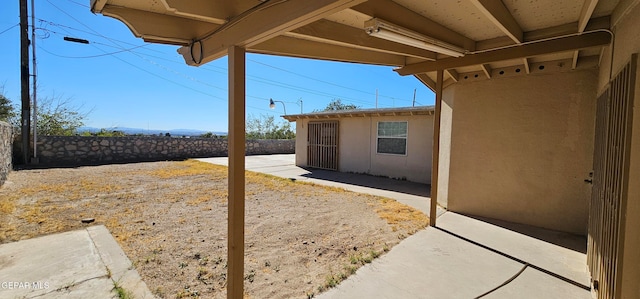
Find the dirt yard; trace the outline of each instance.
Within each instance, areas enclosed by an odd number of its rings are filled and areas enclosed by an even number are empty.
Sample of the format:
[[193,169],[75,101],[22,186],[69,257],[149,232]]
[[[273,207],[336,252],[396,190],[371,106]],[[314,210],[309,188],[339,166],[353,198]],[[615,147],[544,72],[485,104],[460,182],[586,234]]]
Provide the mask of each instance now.
[[[112,232],[152,292],[160,298],[224,298],[226,294],[227,198],[227,167],[189,160],[182,162],[159,162],[72,168],[14,171],[9,176],[9,180],[0,190],[0,244],[47,234],[79,229],[89,225],[103,224]],[[247,171],[246,204],[245,298],[311,298],[323,291],[334,286],[368,262],[386,252],[404,238],[427,225],[429,219],[420,212],[393,200],[337,189],[292,181]],[[82,218],[96,218],[93,224],[81,224]]]

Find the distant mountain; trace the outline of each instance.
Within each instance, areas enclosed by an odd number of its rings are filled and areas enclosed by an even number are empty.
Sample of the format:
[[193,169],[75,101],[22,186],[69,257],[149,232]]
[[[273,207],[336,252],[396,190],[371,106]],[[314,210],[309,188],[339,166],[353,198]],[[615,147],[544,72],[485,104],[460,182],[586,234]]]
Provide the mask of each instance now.
[[[198,136],[211,131],[198,130],[192,129],[179,129],[163,130],[149,129],[122,127],[112,127],[110,128],[104,128],[105,130],[116,131],[121,131],[129,135],[141,134],[146,135],[154,135],[170,133],[173,136]],[[80,132],[87,132],[94,133],[99,132],[103,128],[87,127],[82,127],[77,130]],[[211,133],[218,135],[227,135],[227,132],[219,132],[215,131]]]

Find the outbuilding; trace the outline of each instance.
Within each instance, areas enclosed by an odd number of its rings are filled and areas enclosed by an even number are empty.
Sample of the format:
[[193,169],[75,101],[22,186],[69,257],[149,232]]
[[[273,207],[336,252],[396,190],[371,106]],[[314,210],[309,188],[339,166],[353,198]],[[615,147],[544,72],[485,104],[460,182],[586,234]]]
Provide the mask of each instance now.
[[429,184],[431,180],[431,175],[434,110],[433,106],[366,109],[328,111],[282,116],[287,120],[296,122],[296,166],[334,170],[342,172],[363,173]]

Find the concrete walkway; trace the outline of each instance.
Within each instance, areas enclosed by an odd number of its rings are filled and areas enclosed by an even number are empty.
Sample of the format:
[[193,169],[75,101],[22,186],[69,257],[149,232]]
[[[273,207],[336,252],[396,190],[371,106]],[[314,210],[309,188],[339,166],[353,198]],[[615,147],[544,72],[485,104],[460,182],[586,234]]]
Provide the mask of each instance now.
[[[420,210],[427,215],[429,215],[430,202],[430,185],[360,174],[346,173],[316,169],[308,169],[299,167],[295,165],[295,154],[280,154],[278,155],[265,155],[247,156],[245,162],[247,170],[264,173],[285,178],[290,178],[302,181],[328,186],[337,187],[356,192],[369,194],[391,198]],[[196,159],[201,161],[221,165],[228,166],[228,157],[215,157]],[[438,216],[446,211],[438,207]]]
[[[359,298],[572,298],[591,298],[586,262],[586,238],[533,227],[486,219],[474,218],[438,209],[438,227],[425,229],[406,239],[386,254],[360,269],[336,287],[316,297],[321,299],[334,298],[346,299]],[[291,178],[392,198],[421,210],[427,214],[429,209],[429,187],[425,185],[370,176],[302,168],[294,166],[294,155],[246,156],[247,169],[287,178]],[[199,159],[199,160],[227,166],[227,157]]]
[[[335,288],[316,297],[320,299],[337,298],[523,298],[582,298],[587,299],[591,298],[590,291],[584,288],[589,284],[585,254],[482,221],[454,213],[448,212],[438,218],[439,228],[427,228],[404,240],[387,254],[358,270],[356,274],[350,277]],[[583,242],[583,238],[562,234],[568,243]],[[557,235],[561,233],[545,231],[546,234]]]
[[46,236],[0,245],[0,298],[119,298],[114,286],[117,285],[137,299],[154,298],[122,250],[106,228],[102,225],[89,227],[85,229]]
[[[586,268],[586,240],[582,237],[499,221],[469,217],[439,209],[438,227],[425,229],[404,240],[386,254],[363,267],[335,288],[321,294],[317,298],[561,298],[592,298],[588,289],[589,278]],[[0,298],[119,298],[113,286],[118,285],[138,299],[153,297],[125,254],[104,226],[93,226],[85,229],[0,245]],[[429,204],[429,190],[427,185],[369,176],[299,168],[294,165],[293,155],[247,156],[247,169],[258,172],[392,198],[417,208],[428,214]],[[208,158],[199,160],[226,165],[227,158]]]

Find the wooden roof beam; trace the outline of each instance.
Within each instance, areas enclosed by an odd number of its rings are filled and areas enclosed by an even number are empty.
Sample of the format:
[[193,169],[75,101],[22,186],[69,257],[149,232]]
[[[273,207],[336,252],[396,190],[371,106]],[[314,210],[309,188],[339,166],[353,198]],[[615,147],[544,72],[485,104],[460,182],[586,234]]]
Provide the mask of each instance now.
[[530,74],[531,70],[530,69],[530,64],[529,59],[525,57],[524,59],[523,57],[523,63],[526,74]]
[[227,49],[233,45],[248,48],[278,36],[284,33],[298,28],[323,18],[334,13],[364,2],[366,0],[318,0],[314,1],[298,0],[290,0],[282,2],[263,2],[250,11],[237,16],[213,32],[200,37],[190,45],[181,47],[178,52],[183,55],[186,63],[190,65],[201,65],[219,58],[227,54]]
[[484,73],[488,79],[491,79],[492,75],[492,69],[490,65],[488,64],[481,64],[481,67]]
[[585,0],[585,1],[580,13],[578,23],[578,32],[584,32],[589,22],[598,3],[598,0]]
[[336,45],[326,44],[314,41],[285,36],[279,36],[252,47],[247,51],[255,53],[286,56],[318,59],[334,61],[351,62],[390,66],[401,66],[405,64],[405,59],[401,56],[386,53]]
[[121,21],[130,29],[134,36],[142,38],[146,41],[152,41],[166,44],[183,45],[187,45],[191,39],[203,34],[212,29],[215,25],[207,22],[168,15],[140,10],[109,5],[103,5],[97,6],[102,2],[96,2],[96,6],[92,7],[92,12],[97,13],[114,18]]
[[348,46],[361,48],[406,56],[411,56],[427,60],[436,60],[436,53],[410,46],[393,42],[386,40],[369,36],[364,30],[326,20],[320,20],[296,29],[284,35],[300,38],[323,41]]
[[387,21],[397,25],[425,35],[463,48],[469,51],[475,51],[475,41],[461,34],[415,12],[391,0],[369,0],[368,2],[350,8],[360,13]]
[[[528,42],[562,36],[566,35],[575,34],[579,22],[573,22],[556,26],[534,30],[532,31],[524,32],[524,41]],[[513,45],[513,40],[505,36],[501,37],[478,41],[476,45],[476,50],[488,50],[499,47]],[[605,16],[601,17],[590,19],[585,31],[590,31],[602,29],[609,29],[611,24],[609,16]]]
[[501,0],[471,0],[472,3],[492,22],[511,39],[516,43],[522,43],[524,39],[523,35],[523,31],[513,16]]
[[426,73],[421,73],[419,74],[414,74],[414,77],[420,81],[426,86],[433,92],[435,92],[436,84],[436,82],[429,77]]
[[424,62],[408,65],[394,70],[401,75],[412,75],[422,73],[467,66],[478,65],[495,62],[514,59],[525,58],[541,55],[555,53],[571,51],[588,48],[607,45],[611,42],[611,37],[609,33],[605,32],[589,32],[581,35],[570,36],[566,37],[519,45],[515,45],[511,47],[472,54],[465,55],[464,57],[443,59],[432,62]]
[[177,0],[160,0],[167,10],[181,16],[194,19],[203,20],[217,24],[224,24],[229,16],[236,16],[255,5],[254,1],[241,0],[229,1],[189,0],[191,1]]
[[[598,0],[585,0],[584,4],[581,10],[578,21],[578,32],[584,32],[592,16],[596,6],[597,6]],[[576,69],[579,57],[579,50],[575,50],[573,54],[572,65],[572,69]]]
[[456,82],[460,81],[459,80],[459,76],[458,72],[453,69],[448,69],[444,71],[449,75],[450,78]]

